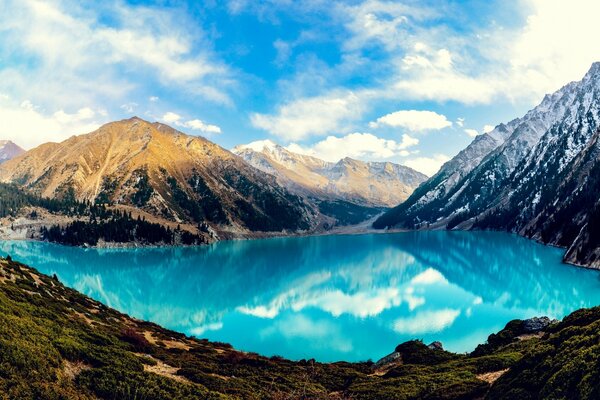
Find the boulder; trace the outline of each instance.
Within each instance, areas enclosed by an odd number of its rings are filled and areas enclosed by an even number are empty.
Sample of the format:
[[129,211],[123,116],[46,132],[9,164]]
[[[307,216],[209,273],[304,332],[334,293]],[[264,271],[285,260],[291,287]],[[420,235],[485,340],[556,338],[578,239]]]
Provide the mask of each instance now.
[[529,319],[523,320],[522,325],[522,329],[523,333],[534,333],[539,332],[545,329],[555,321],[545,316],[543,317],[534,317]]

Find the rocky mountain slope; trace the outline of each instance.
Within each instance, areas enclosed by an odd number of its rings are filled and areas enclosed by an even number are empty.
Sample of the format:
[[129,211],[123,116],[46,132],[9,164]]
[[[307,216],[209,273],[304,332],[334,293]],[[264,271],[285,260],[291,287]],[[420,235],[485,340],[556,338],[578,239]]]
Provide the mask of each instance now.
[[26,151],[11,141],[7,140],[0,140],[0,163],[1,163],[16,157],[24,153]]
[[470,146],[445,165],[437,174],[419,188],[408,200],[377,220],[374,226],[379,228],[397,226],[408,228],[487,228],[508,230],[549,243],[570,248],[565,258],[571,262],[600,268],[597,232],[598,199],[598,156],[597,131],[600,118],[600,63],[595,63],[581,81],[570,83],[552,95],[547,95],[539,106],[527,113],[524,117],[499,126],[489,134],[478,137]]
[[230,152],[201,137],[189,136],[160,123],[150,123],[135,117],[130,119],[106,124],[93,133],[72,137],[61,143],[46,143],[0,165],[0,181],[15,183],[45,197],[84,201],[142,211],[160,220],[182,222],[211,228],[225,235],[256,231],[294,231],[310,229],[315,220],[315,212],[303,199],[290,193],[277,184],[274,177],[257,170]]
[[0,391],[6,399],[199,399],[456,399],[485,398],[489,399],[548,398],[593,399],[599,397],[600,379],[598,369],[600,309],[580,310],[558,322],[542,318],[510,321],[503,330],[489,336],[488,341],[469,354],[455,354],[445,351],[437,341],[428,346],[416,340],[401,344],[388,356],[376,363],[320,363],[313,360],[290,361],[278,356],[269,358],[233,349],[230,345],[190,337],[129,317],[62,285],[57,279],[46,276],[31,268],[6,258],[0,260]]
[[234,148],[233,152],[239,155],[256,168],[276,176],[279,183],[299,194],[307,194],[313,197],[349,201],[363,206],[386,207],[392,207],[405,200],[428,177],[410,168],[389,162],[365,162],[349,158],[345,158],[336,163],[327,162],[317,158],[292,152],[268,140],[251,143]]

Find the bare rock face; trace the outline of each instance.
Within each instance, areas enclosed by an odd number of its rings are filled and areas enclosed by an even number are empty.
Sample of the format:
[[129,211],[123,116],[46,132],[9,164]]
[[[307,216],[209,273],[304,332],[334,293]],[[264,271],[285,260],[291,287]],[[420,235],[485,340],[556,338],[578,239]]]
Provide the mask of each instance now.
[[141,210],[157,218],[205,225],[234,233],[256,231],[294,231],[310,229],[314,221],[313,210],[300,198],[290,193],[279,185],[273,177],[254,168],[235,155],[204,138],[187,135],[161,123],[151,123],[136,117],[107,124],[92,133],[73,137],[61,143],[47,143],[0,165],[0,181],[16,183],[45,197],[73,197],[81,201],[87,201]]
[[543,317],[535,317],[522,321],[522,329],[524,333],[536,333],[544,330],[553,323],[556,322],[545,316]]
[[435,341],[428,345],[428,347],[429,349],[434,350],[444,350],[442,343],[438,341]]
[[405,200],[428,177],[410,168],[389,162],[367,162],[346,158],[334,163],[325,161],[315,157],[299,154],[267,140],[255,142],[246,145],[238,146],[232,150],[255,167],[276,177],[279,183],[294,192],[331,200],[340,200],[349,201],[363,206],[378,207],[392,207]]

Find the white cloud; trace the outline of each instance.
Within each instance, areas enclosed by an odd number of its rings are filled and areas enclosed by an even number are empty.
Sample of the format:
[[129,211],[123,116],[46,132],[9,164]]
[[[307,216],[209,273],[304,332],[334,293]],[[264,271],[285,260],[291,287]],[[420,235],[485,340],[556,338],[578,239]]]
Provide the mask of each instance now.
[[510,42],[510,53],[503,55],[510,60],[510,68],[514,69],[520,78],[514,85],[524,85],[526,90],[533,90],[540,95],[557,89],[569,81],[580,79],[594,61],[598,61],[600,56],[600,41],[589,39],[600,37],[600,26],[597,22],[597,16],[600,12],[600,3],[587,0],[574,0],[567,2],[556,0],[527,0],[523,3],[530,11],[525,25],[514,41]]
[[240,306],[235,309],[239,312],[246,315],[250,315],[255,317],[267,319],[272,319],[278,316],[280,310],[280,306],[273,306],[269,307],[263,306],[257,306],[253,307],[245,306]]
[[181,120],[182,117],[179,115],[173,112],[168,112],[164,114],[161,119],[165,122],[168,123],[175,123]]
[[75,114],[69,114],[61,110],[54,113],[53,116],[57,121],[63,124],[66,124],[75,122],[79,122],[91,119],[95,116],[95,112],[89,107],[79,109]]
[[402,97],[408,99],[442,101],[454,100],[466,104],[488,103],[493,100],[498,93],[497,82],[487,77],[482,78],[470,76],[453,70],[443,71],[438,70],[426,71],[419,69],[417,73],[401,76],[393,86],[394,92],[402,93]]
[[178,127],[188,128],[193,130],[197,130],[205,133],[214,134],[221,134],[221,129],[219,126],[205,123],[201,120],[197,119],[194,119],[186,121],[182,121],[182,116],[176,113],[168,111],[160,119],[168,124],[172,124]]
[[287,148],[291,151],[302,154],[311,155],[328,161],[335,162],[345,157],[361,159],[381,159],[390,158],[396,156],[406,156],[410,154],[407,149],[418,144],[419,140],[406,134],[402,135],[402,141],[387,140],[376,136],[370,133],[352,133],[342,137],[330,136],[309,146],[302,146],[295,143],[290,144]]
[[435,14],[432,9],[422,8],[407,5],[402,3],[376,0],[366,0],[350,6],[343,2],[336,11],[340,14],[349,17],[345,27],[351,34],[344,45],[347,50],[352,51],[371,46],[375,43],[382,45],[389,51],[396,50],[409,40],[410,36],[409,30],[413,23]]
[[102,114],[88,107],[81,108],[73,113],[69,113],[61,109],[49,115],[45,113],[37,106],[26,100],[19,104],[3,99],[0,103],[0,118],[3,122],[0,126],[0,138],[11,140],[25,148],[30,148],[45,142],[63,140],[73,135],[91,132],[98,128],[102,124],[95,118],[97,114]]
[[521,0],[519,9],[527,13],[518,17],[524,19],[525,25],[519,28],[508,28],[497,21],[479,26],[473,25],[476,34],[466,38],[446,27],[440,26],[436,33],[425,30],[418,31],[414,39],[426,44],[412,47],[405,45],[406,54],[396,63],[400,68],[393,87],[403,98],[440,101],[453,100],[466,104],[489,103],[501,97],[513,101],[538,102],[545,93],[553,92],[568,82],[580,79],[594,61],[598,61],[600,50],[600,42],[584,39],[600,36],[600,26],[596,22],[596,16],[600,11],[600,4],[584,0],[575,0],[569,3],[558,0]]
[[479,135],[480,134],[477,130],[473,129],[464,129],[464,132],[470,137],[475,137]]
[[442,331],[452,325],[456,319],[460,314],[460,310],[452,309],[447,308],[447,309],[432,311],[422,311],[417,313],[413,316],[405,318],[396,319],[393,325],[393,329],[397,332],[403,334],[419,334],[434,333]]
[[404,165],[430,176],[434,175],[440,168],[444,163],[450,160],[449,156],[442,154],[435,154],[431,157],[420,157],[408,159],[404,161]]
[[465,118],[457,118],[456,124],[460,127],[464,127]]
[[150,96],[149,99],[150,102],[157,102],[159,99],[159,97],[157,96]]
[[369,123],[371,127],[375,128],[379,126],[384,125],[395,127],[402,127],[414,132],[420,132],[432,130],[438,130],[452,126],[452,123],[443,115],[431,111],[401,110],[386,115],[379,118],[374,122]]
[[488,133],[494,130],[496,128],[492,125],[485,125],[483,128],[483,133]]
[[134,112],[138,106],[138,104],[134,102],[130,102],[121,105],[120,108],[127,113],[130,114]]
[[296,100],[279,107],[276,114],[272,115],[255,113],[251,115],[251,122],[253,126],[267,131],[286,140],[301,140],[313,135],[321,135],[342,130],[345,125],[350,121],[360,117],[363,109],[362,101],[352,92],[339,92],[321,96]]
[[[228,88],[235,83],[228,69],[205,42],[201,28],[189,21],[174,8],[167,10],[141,6],[131,6],[121,2],[106,2],[97,7],[89,7],[66,0],[45,1],[35,0],[4,0],[0,17],[0,47],[3,61],[0,67],[0,91],[17,98],[27,98],[45,110],[77,110],[84,104],[95,110],[103,109],[108,104],[124,104],[123,109],[129,113],[133,112],[133,104],[127,101],[135,90],[143,91],[147,83],[173,86],[188,93],[221,103],[230,101],[227,96]],[[112,15],[110,27],[103,21],[102,12]],[[35,142],[33,136],[39,132],[24,132],[30,142]]]
[[198,119],[194,119],[184,123],[183,126],[187,127],[194,130],[198,130],[205,133],[209,133],[220,134],[222,129],[218,126],[210,124],[207,124],[202,121]]

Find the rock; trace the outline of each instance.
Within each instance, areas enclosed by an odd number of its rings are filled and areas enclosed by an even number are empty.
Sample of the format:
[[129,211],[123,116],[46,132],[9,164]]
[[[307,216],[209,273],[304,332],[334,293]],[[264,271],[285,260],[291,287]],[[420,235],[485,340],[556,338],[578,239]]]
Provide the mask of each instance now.
[[524,333],[533,333],[541,331],[545,329],[555,321],[545,316],[543,317],[535,317],[522,321],[522,329]]
[[393,363],[399,359],[400,357],[401,359],[401,354],[398,352],[394,352],[382,358],[378,361],[375,363],[374,367],[377,368]]
[[438,341],[435,341],[433,342],[427,346],[429,349],[438,351],[443,351],[444,349],[442,343]]

